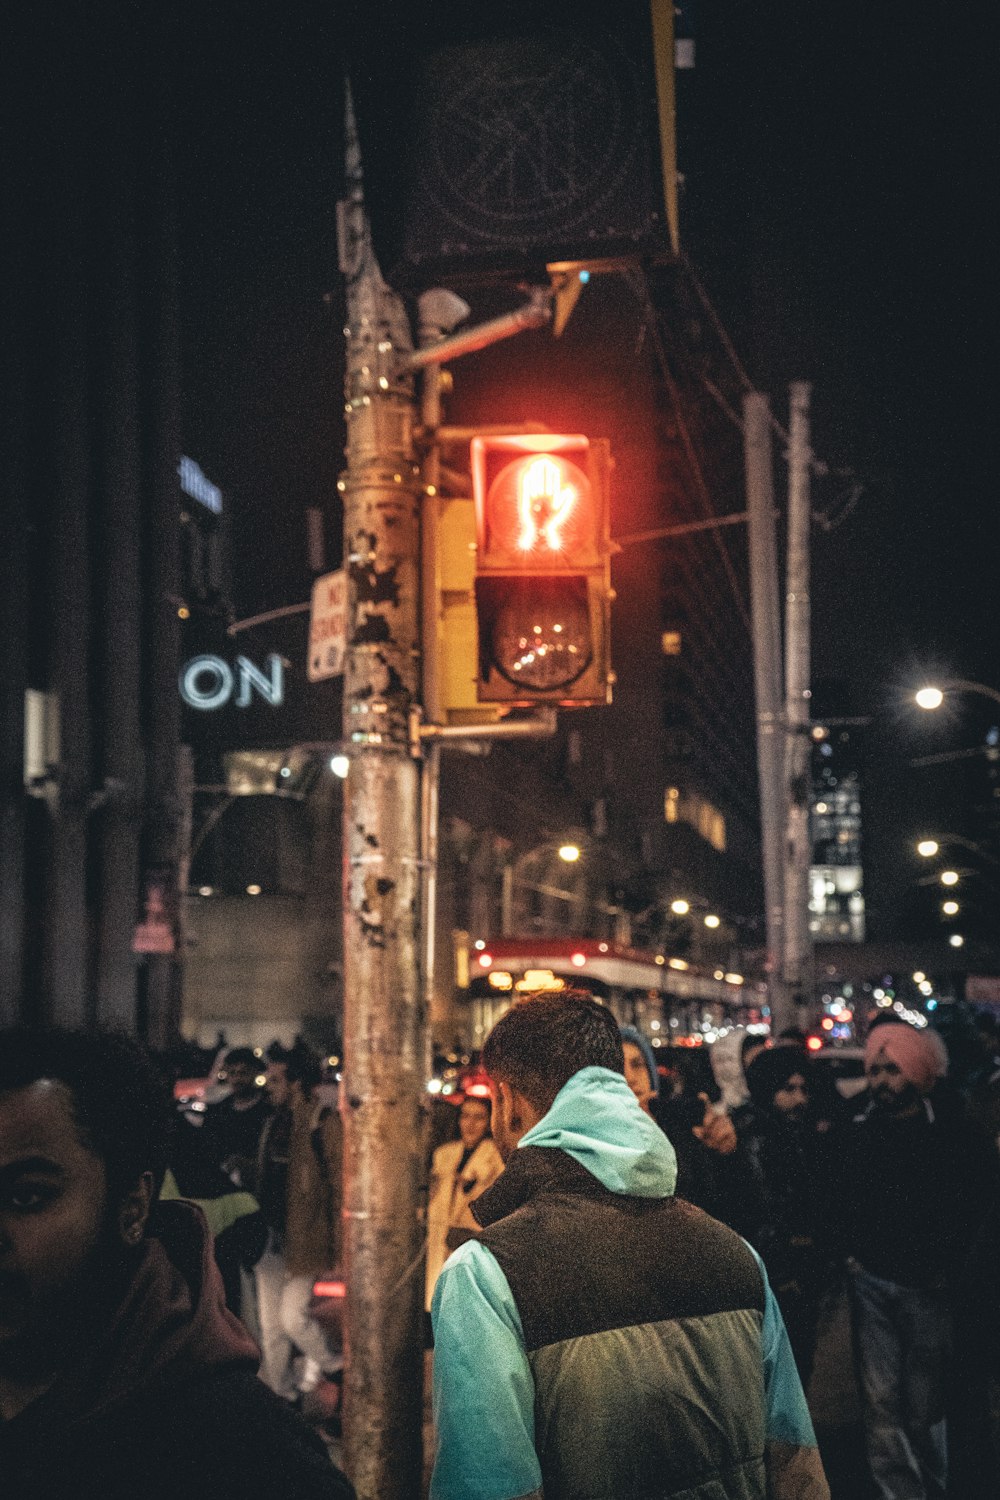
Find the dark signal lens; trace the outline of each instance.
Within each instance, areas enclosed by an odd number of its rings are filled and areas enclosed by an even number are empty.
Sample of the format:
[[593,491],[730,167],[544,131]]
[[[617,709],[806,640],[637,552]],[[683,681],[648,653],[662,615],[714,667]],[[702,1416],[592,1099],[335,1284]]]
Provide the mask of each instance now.
[[589,667],[593,657],[585,578],[534,578],[525,580],[507,579],[493,616],[489,654],[496,669],[510,684],[534,691],[558,691],[570,687]]

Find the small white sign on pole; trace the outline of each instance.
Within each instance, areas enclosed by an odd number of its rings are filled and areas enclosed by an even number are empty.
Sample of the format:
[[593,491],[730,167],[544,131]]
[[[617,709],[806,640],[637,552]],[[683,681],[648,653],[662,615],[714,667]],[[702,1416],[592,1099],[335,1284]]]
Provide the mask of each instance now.
[[317,578],[312,586],[307,676],[309,681],[320,681],[343,674],[346,650],[347,608],[347,586],[345,569],[340,569]]

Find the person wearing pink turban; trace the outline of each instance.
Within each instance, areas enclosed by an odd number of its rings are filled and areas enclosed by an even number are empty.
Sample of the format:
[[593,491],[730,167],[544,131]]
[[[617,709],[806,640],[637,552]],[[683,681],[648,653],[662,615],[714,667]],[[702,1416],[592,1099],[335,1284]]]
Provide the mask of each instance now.
[[[921,1097],[929,1095],[937,1081],[946,1075],[948,1064],[947,1050],[939,1034],[929,1029],[919,1030],[905,1023],[877,1025],[870,1033],[865,1047],[865,1068],[871,1087],[873,1069],[879,1069],[880,1079],[884,1075],[879,1065],[882,1060],[895,1066],[904,1081]],[[905,1090],[896,1090],[893,1097],[903,1094],[909,1107],[914,1108],[917,1101]],[[890,1066],[889,1077],[894,1076]]]
[[946,1049],[938,1034],[899,1022],[878,1025],[868,1036],[864,1055],[869,1094],[867,1107],[848,1128],[841,1158],[843,1173],[837,1196],[848,1264],[848,1284],[869,1466],[882,1500],[943,1500],[947,1489],[946,1380],[952,1329],[950,1291],[979,1224],[995,1193],[998,1165],[989,1143],[955,1107],[937,1113],[931,1095],[949,1066]]

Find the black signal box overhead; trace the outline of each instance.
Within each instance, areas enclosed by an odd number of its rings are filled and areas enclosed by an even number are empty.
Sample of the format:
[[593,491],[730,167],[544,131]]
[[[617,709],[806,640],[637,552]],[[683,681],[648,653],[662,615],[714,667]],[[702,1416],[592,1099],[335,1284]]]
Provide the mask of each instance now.
[[511,0],[499,7],[466,2],[462,5],[374,6],[356,27],[352,82],[361,143],[366,196],[379,263],[389,281],[401,290],[418,291],[431,285],[532,278],[544,281],[547,262],[629,257],[667,259],[676,248],[673,131],[673,20],[671,0],[619,0],[596,7],[579,0]]

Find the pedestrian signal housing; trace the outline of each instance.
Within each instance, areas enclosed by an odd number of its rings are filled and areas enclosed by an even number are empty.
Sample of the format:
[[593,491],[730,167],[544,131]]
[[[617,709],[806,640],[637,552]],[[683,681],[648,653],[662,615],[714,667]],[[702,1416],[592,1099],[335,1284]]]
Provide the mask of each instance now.
[[610,702],[609,450],[607,441],[547,433],[510,436],[476,436],[470,446],[476,521],[476,563],[475,596],[478,637],[478,701],[533,704],[540,701],[579,706]]

